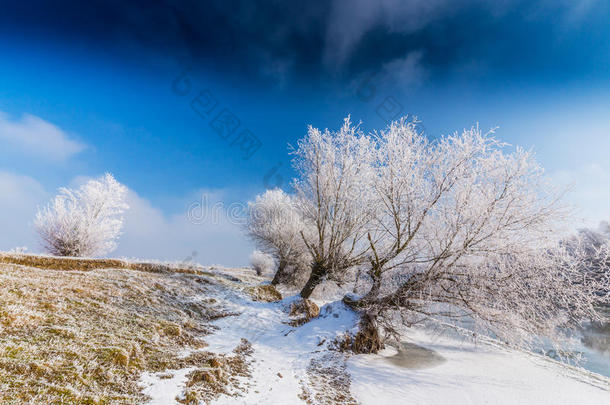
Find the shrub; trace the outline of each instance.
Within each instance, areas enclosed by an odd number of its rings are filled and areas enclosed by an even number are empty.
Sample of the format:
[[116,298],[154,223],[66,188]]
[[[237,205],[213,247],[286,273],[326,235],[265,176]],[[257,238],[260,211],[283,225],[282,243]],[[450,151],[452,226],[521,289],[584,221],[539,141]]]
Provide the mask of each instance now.
[[118,236],[120,236],[123,223],[122,215],[128,207],[124,200],[127,188],[116,181],[110,173],[98,179],[89,181],[78,189],[61,188],[59,194],[45,207],[39,210],[35,219],[36,230],[42,240],[43,247],[50,254],[60,256],[73,256],[80,257],[106,254],[116,249]]
[[272,256],[268,254],[258,250],[254,250],[250,257],[250,262],[252,266],[258,275],[268,275],[273,273],[275,269],[275,262]]

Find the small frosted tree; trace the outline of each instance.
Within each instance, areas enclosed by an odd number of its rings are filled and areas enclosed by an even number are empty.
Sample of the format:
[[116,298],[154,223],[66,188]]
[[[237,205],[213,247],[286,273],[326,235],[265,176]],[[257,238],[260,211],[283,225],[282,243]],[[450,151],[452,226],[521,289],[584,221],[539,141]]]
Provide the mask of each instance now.
[[250,256],[250,261],[251,265],[256,272],[258,276],[266,275],[272,273],[275,269],[275,262],[272,256],[259,250],[254,250]]
[[276,285],[289,279],[293,282],[304,277],[300,274],[307,270],[310,259],[304,244],[301,233],[309,233],[297,204],[293,197],[278,189],[272,189],[256,197],[254,201],[249,202],[248,218],[245,228],[247,234],[254,242],[257,248],[270,255],[275,259],[277,266],[272,284]]
[[111,174],[106,174],[98,179],[89,181],[76,190],[67,188],[61,188],[59,194],[45,207],[38,211],[34,222],[36,230],[40,237],[44,248],[48,253],[59,256],[74,256],[78,257],[100,255],[104,255],[116,249],[118,236],[120,236],[123,223],[123,213],[128,207],[125,201],[127,188],[115,180]]
[[[579,255],[583,257],[582,271],[588,274],[586,275],[595,277],[599,280],[610,279],[610,259],[609,255],[604,255],[603,252],[610,251],[610,224],[603,220],[596,229],[587,228],[579,229],[577,235],[574,235],[562,241],[562,244],[567,251],[575,255]],[[602,290],[599,294],[603,294]]]

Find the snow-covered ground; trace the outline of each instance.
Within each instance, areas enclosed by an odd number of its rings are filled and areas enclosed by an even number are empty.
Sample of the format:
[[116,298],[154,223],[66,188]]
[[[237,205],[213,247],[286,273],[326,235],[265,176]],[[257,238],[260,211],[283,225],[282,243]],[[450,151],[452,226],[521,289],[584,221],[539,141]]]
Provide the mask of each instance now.
[[[322,306],[319,317],[300,327],[289,326],[287,310],[293,298],[277,303],[252,302],[246,295],[232,289],[224,289],[215,296],[232,311],[239,312],[239,316],[222,318],[214,323],[220,328],[215,334],[206,336],[207,350],[218,353],[230,353],[244,337],[251,342],[254,350],[251,359],[251,377],[244,380],[245,391],[240,392],[238,397],[221,396],[213,404],[285,404],[302,403],[305,398],[312,403],[417,404],[610,404],[610,379],[599,375],[563,365],[547,358],[507,349],[491,343],[473,343],[420,328],[407,330],[400,352],[390,346],[378,355],[349,356],[328,349],[328,344],[344,332],[355,327],[356,317],[340,302],[333,302]],[[171,379],[155,380],[155,376],[146,376],[147,391],[154,399],[153,403],[168,403],[169,391],[174,397],[184,379],[182,370]]]
[[240,316],[221,319],[214,324],[220,327],[220,332],[205,338],[209,346],[205,349],[219,353],[230,353],[243,337],[252,343],[254,349],[250,389],[240,398],[221,397],[215,404],[288,404],[302,401],[298,398],[310,390],[309,376],[307,371],[312,360],[327,353],[326,344],[334,339],[340,332],[351,329],[357,320],[341,303],[335,303],[324,307],[319,318],[300,327],[293,327],[289,325],[288,309],[293,299],[289,298],[279,303],[269,303],[253,302],[241,294],[228,291],[223,298],[225,304],[231,311],[241,312]]
[[430,350],[443,359],[427,368],[423,363],[413,368],[399,367],[388,361],[388,355],[395,355],[397,351],[386,351],[380,355],[353,356],[348,362],[348,370],[352,377],[352,393],[362,404],[389,403],[399,403],[408,397],[410,404],[610,404],[610,379],[566,367],[550,359],[484,344],[474,344],[445,337],[439,337],[423,330],[412,330],[404,340]]
[[141,376],[140,383],[143,388],[142,392],[152,398],[148,405],[164,405],[176,403],[175,398],[181,396],[187,379],[187,375],[193,368],[187,368],[168,374],[157,375],[146,372]]

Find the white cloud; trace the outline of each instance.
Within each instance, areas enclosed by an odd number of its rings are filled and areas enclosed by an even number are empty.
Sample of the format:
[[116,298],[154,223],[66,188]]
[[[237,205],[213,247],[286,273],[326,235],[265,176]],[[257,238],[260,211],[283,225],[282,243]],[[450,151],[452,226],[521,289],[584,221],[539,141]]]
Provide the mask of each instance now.
[[56,126],[38,117],[28,114],[23,114],[20,120],[13,120],[6,114],[0,111],[0,140],[6,146],[19,152],[44,158],[48,160],[58,162],[63,161],[85,149],[85,145],[81,143],[69,138],[65,132]]
[[195,252],[194,261],[204,264],[218,264],[230,266],[246,265],[252,249],[251,245],[244,237],[237,220],[229,218],[231,210],[241,210],[241,205],[221,203],[222,192],[206,192],[198,193],[200,197],[191,199],[191,203],[185,205],[183,212],[168,216],[148,201],[130,190],[128,196],[129,211],[125,214],[125,226],[124,233],[121,237],[117,251],[113,252],[114,256],[136,257],[144,259],[175,260],[183,260]]
[[404,57],[395,59],[383,65],[383,74],[385,77],[383,81],[388,81],[393,88],[400,87],[406,88],[417,85],[423,82],[426,76],[426,71],[421,63],[422,53],[417,51],[415,51],[408,54]]
[[[226,194],[221,191],[201,191],[184,198],[180,213],[168,215],[132,190],[128,191],[128,202],[130,208],[125,215],[124,232],[119,241],[119,248],[109,256],[174,261],[181,261],[197,252],[193,260],[202,264],[218,264],[230,266],[246,265],[252,249],[250,242],[244,237],[237,219],[242,213],[243,205],[222,203]],[[41,251],[35,231],[32,224],[37,208],[46,204],[55,193],[55,190],[47,191],[38,181],[26,176],[0,171],[0,229],[0,250],[5,251],[18,247],[25,246],[33,253]],[[82,184],[87,178],[79,176],[71,182],[72,186]]]
[[543,18],[549,10],[560,10],[562,19],[568,29],[570,25],[579,24],[589,14],[598,0],[547,0],[530,4],[519,0],[498,0],[494,1],[478,0],[457,1],[453,0],[380,0],[376,1],[364,0],[353,0],[349,2],[334,0],[331,5],[328,24],[325,34],[324,59],[327,65],[339,69],[354,52],[365,35],[376,28],[382,27],[391,33],[410,34],[419,32],[434,22],[454,15],[460,10],[474,5],[488,12],[492,18],[499,18],[514,10],[528,10],[530,18]]
[[367,0],[356,0],[346,7],[345,2],[337,1],[333,2],[328,28],[326,34],[326,51],[325,59],[329,65],[341,66],[346,60],[366,33],[377,26],[383,26],[392,31],[407,33],[417,31],[427,24],[446,3],[446,0],[417,0],[413,2],[402,2],[398,0],[383,0],[379,2],[371,2]]
[[38,251],[38,245],[32,223],[37,207],[44,203],[48,200],[49,196],[42,185],[32,178],[3,171],[0,171],[0,230],[0,250],[6,251],[18,247],[26,246],[31,251]]

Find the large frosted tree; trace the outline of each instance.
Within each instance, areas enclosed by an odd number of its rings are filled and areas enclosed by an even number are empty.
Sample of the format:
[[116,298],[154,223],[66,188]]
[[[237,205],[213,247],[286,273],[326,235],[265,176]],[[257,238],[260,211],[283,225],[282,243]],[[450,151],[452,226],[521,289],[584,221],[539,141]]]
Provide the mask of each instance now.
[[[561,206],[559,194],[545,180],[543,171],[530,152],[503,144],[490,134],[482,134],[478,127],[431,141],[417,131],[416,124],[403,119],[375,135],[376,147],[372,173],[373,215],[368,227],[369,259],[366,267],[369,278],[369,290],[359,299],[350,298],[345,301],[362,311],[367,330],[376,329],[381,324],[386,332],[396,332],[395,325],[409,325],[426,318],[435,318],[444,322],[474,321],[475,329],[516,345],[530,347],[540,338],[561,339],[560,332],[576,326],[584,319],[601,319],[596,305],[608,301],[608,280],[593,277],[583,270],[591,259],[576,241],[569,247],[561,241],[568,212]],[[594,250],[595,260],[603,262],[608,255],[607,245]],[[380,347],[379,342],[372,342],[357,349],[368,351]]]
[[368,199],[370,188],[373,143],[370,137],[366,136],[346,118],[341,128],[337,131],[324,131],[311,127],[293,152],[293,163],[298,175],[294,182],[294,188],[305,223],[311,228],[312,232],[302,233],[304,243],[312,259],[309,279],[300,293],[303,298],[309,298],[316,286],[326,280],[343,281],[350,270],[363,262],[369,247],[365,239],[371,211]]
[[542,169],[531,152],[502,143],[491,133],[482,133],[477,127],[431,140],[419,131],[416,122],[403,119],[380,131],[365,135],[348,118],[338,131],[321,131],[311,127],[294,152],[294,167],[297,173],[294,183],[293,209],[301,222],[289,231],[293,241],[299,234],[311,261],[308,280],[300,294],[307,299],[318,284],[328,280],[345,283],[356,273],[356,294],[346,296],[345,302],[362,315],[361,330],[353,341],[352,348],[357,351],[376,351],[382,346],[384,334],[398,336],[400,328],[428,319],[465,326],[517,346],[531,348],[545,340],[556,345],[584,320],[602,321],[601,305],[610,304],[610,244],[607,238],[586,231],[569,238],[570,211],[561,204],[562,193],[549,184]]

